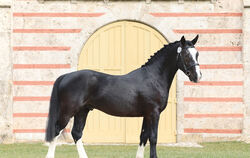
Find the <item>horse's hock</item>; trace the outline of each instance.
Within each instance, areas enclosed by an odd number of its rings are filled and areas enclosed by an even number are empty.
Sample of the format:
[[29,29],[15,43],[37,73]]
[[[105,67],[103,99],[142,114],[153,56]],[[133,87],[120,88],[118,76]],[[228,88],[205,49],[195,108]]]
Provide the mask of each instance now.
[[[172,90],[171,110],[165,110],[161,120],[161,126],[159,130],[160,142],[206,141],[231,140],[250,140],[250,106],[249,83],[250,58],[249,54],[250,50],[250,23],[250,4],[249,0],[186,1],[152,1],[148,3],[141,1],[110,1],[106,3],[102,1],[78,1],[74,3],[63,1],[49,1],[19,0],[12,4],[10,0],[0,0],[0,12],[1,16],[0,25],[1,56],[0,91],[0,142],[44,140],[44,135],[52,85],[56,78],[62,74],[84,68],[89,68],[114,74],[123,74],[143,64],[147,59],[153,53],[167,41],[172,42],[179,39],[184,34],[188,39],[192,39],[196,34],[200,35],[197,47],[200,53],[199,61],[203,75],[202,81],[198,84],[191,84],[182,72],[178,72],[176,79],[176,90]],[[125,119],[108,117],[94,110],[88,120],[84,138],[88,142],[118,142],[129,143],[138,142],[140,127],[140,119]],[[110,133],[110,137],[104,138],[98,130]],[[96,124],[99,118],[104,123]],[[115,131],[121,131],[121,136]],[[64,131],[69,132],[69,127]]]

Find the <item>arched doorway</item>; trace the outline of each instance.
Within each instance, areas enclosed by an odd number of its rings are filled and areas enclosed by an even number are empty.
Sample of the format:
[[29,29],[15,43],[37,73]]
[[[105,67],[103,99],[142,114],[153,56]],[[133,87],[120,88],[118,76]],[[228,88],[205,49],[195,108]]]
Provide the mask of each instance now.
[[[146,62],[148,58],[163,46],[163,44],[167,43],[166,39],[156,30],[149,26],[138,22],[130,21],[119,21],[103,26],[98,30],[88,39],[81,52],[79,60],[78,70],[85,69],[90,69],[116,75],[125,74],[139,67]],[[142,119],[140,118],[120,118],[107,115],[100,111],[94,110],[89,114],[83,136],[84,142],[95,143],[138,143],[141,129]],[[158,136],[159,134],[158,142],[161,143],[176,142],[176,80],[174,80],[171,89],[167,107],[161,115]]]

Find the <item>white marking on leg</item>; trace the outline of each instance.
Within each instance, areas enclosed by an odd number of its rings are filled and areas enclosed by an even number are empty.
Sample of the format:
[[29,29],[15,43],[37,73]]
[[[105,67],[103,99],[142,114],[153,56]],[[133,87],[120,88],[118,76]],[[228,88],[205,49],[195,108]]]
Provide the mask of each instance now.
[[81,138],[76,142],[76,143],[78,154],[79,154],[79,158],[88,158],[88,157],[83,146],[83,144]]
[[48,153],[47,154],[46,158],[54,158],[55,151],[56,145],[55,141],[52,141],[49,145]]
[[56,145],[56,141],[58,137],[57,138],[56,136],[52,142],[50,142],[48,152],[46,158],[54,158]]
[[56,145],[56,142],[62,131],[60,131],[58,137],[57,135],[51,143],[50,141],[48,152],[46,156],[46,158],[54,158]]
[[138,145],[137,155],[136,153],[136,158],[144,158],[144,150],[145,146],[143,145],[139,146]]

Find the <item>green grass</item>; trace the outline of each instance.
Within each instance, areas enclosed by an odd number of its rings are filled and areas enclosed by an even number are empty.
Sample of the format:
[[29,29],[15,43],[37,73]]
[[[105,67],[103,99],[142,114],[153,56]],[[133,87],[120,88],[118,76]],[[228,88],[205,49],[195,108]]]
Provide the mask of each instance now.
[[[194,148],[168,147],[158,146],[157,149],[158,157],[161,158],[250,158],[250,145],[242,142],[218,142],[214,143],[202,143],[203,148]],[[33,144],[23,143],[18,144],[12,144],[6,145],[0,144],[0,158],[45,158],[47,151],[48,147],[43,145],[40,143]],[[138,146],[126,146],[123,145],[119,146],[84,146],[89,158],[135,158],[136,151]],[[75,146],[62,145],[56,148],[56,158],[79,158]],[[145,158],[149,158],[149,146],[147,146],[145,153]]]

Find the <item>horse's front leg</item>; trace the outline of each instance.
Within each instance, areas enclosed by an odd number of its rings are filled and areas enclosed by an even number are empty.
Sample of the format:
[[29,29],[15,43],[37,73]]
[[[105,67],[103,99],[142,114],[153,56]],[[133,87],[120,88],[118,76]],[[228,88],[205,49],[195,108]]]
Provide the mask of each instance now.
[[150,145],[150,158],[157,158],[156,146],[157,142],[158,126],[159,122],[159,118],[160,114],[153,114],[152,118],[151,116],[150,127],[150,133],[149,137]]
[[144,158],[144,149],[146,144],[149,137],[149,126],[147,125],[148,123],[145,117],[143,119],[142,130],[141,128],[140,143],[137,151],[136,158]]

